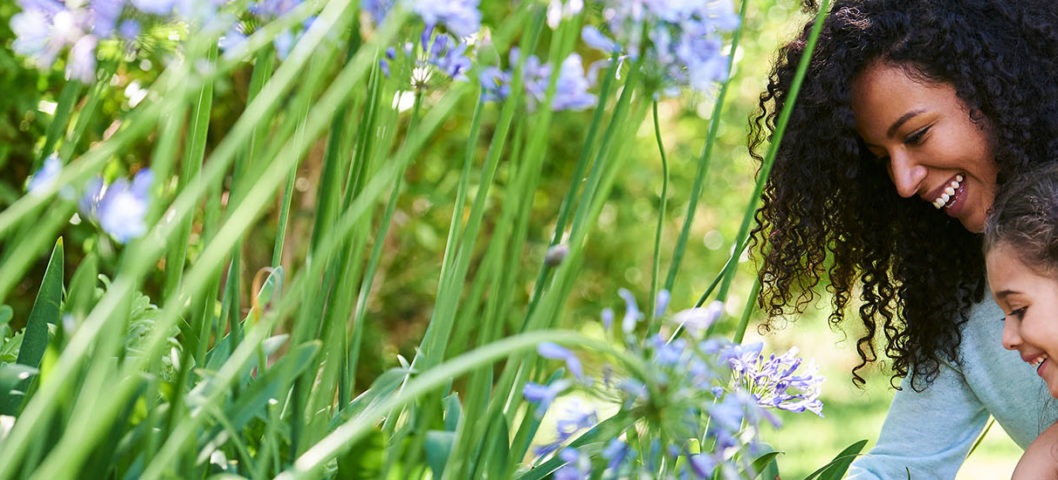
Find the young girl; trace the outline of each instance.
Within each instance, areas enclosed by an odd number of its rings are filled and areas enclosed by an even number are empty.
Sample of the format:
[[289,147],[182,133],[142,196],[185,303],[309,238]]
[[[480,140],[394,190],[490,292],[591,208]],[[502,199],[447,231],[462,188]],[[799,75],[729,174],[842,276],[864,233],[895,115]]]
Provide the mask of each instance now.
[[[855,321],[862,368],[883,354],[891,359],[894,376],[903,378],[875,447],[851,467],[852,478],[947,478],[953,477],[991,414],[1018,445],[1027,446],[1053,418],[1039,394],[1038,380],[1015,353],[1003,350],[999,344],[1001,310],[988,298],[980,234],[1001,179],[1049,158],[1058,147],[1058,5],[1049,0],[838,0],[826,17],[766,185],[754,235],[762,285],[761,306],[772,318],[800,313],[810,303],[820,282],[833,294],[832,324]],[[787,101],[812,28],[811,23],[782,48],[763,95],[751,149],[761,159]]]
[[[1032,371],[1042,378],[1053,397],[1058,398],[1058,289],[1058,165],[1052,164],[1035,171],[1022,175],[1010,181],[996,198],[985,228],[984,246],[989,286],[996,302],[1004,311],[1002,343],[1007,350],[1017,350],[1025,364],[1022,369]],[[1031,444],[1015,470],[1014,479],[1058,479],[1058,425],[1052,425]]]

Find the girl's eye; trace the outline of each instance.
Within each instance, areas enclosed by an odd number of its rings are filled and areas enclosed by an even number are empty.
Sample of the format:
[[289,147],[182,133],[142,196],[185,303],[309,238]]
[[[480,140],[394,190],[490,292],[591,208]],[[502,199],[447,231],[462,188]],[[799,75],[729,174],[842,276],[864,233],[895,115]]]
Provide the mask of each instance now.
[[1022,308],[1013,309],[1007,316],[1013,317],[1020,321],[1023,320],[1027,307],[1020,307]]
[[917,145],[921,144],[925,136],[928,132],[932,126],[926,126],[912,133],[904,139],[904,143],[908,145]]

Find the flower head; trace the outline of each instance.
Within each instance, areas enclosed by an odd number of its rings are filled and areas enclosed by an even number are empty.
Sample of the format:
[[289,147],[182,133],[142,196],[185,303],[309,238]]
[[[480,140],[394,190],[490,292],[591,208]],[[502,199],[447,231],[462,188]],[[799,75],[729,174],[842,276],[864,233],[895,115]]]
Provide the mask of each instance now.
[[108,186],[104,185],[101,179],[95,179],[89,182],[79,204],[81,212],[94,221],[107,233],[120,243],[125,243],[146,233],[145,221],[150,202],[149,189],[154,177],[150,169],[142,169],[136,174],[131,183],[122,177]]
[[557,396],[570,386],[570,382],[563,380],[559,380],[547,385],[543,385],[528,381],[523,389],[523,395],[526,400],[537,405],[536,414],[539,419],[543,415]]
[[[645,62],[644,72],[657,83],[660,90],[667,95],[676,95],[680,88],[689,87],[698,91],[706,91],[716,82],[727,77],[727,61],[722,49],[721,34],[732,30],[738,26],[739,19],[730,0],[702,1],[676,1],[644,0],[626,1],[608,0],[605,4],[603,16],[612,39],[594,26],[583,27],[582,37],[586,44],[609,55],[620,53],[634,59],[642,58]],[[643,41],[644,29],[647,41]]]
[[29,180],[27,184],[27,189],[30,194],[40,195],[55,183],[62,169],[62,163],[58,156],[53,154],[46,158],[42,166]]

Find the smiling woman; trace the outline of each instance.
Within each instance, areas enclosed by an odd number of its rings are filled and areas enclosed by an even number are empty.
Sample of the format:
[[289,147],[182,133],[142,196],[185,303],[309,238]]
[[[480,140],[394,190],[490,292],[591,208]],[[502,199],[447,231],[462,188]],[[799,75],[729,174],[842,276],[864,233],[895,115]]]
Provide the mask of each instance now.
[[868,151],[884,163],[890,178],[900,196],[906,198],[917,196],[956,219],[970,232],[982,232],[986,214],[994,196],[997,166],[991,157],[988,139],[987,123],[979,115],[976,121],[950,84],[916,80],[910,76],[907,67],[878,61],[865,69],[852,83],[852,108],[856,121],[856,127]]
[[[1058,147],[1058,85],[1037,80],[1058,75],[1058,8],[1046,1],[998,2],[989,0],[838,0],[823,19],[804,83],[798,91],[794,76],[809,47],[813,21],[780,50],[754,124],[757,132],[750,145],[768,176],[754,237],[761,262],[759,303],[771,319],[804,312],[822,281],[834,295],[830,323],[844,326],[848,309],[856,308],[859,363],[853,374],[883,356],[891,359],[894,379],[904,376],[874,450],[854,463],[851,475],[859,478],[952,478],[991,414],[1019,445],[1028,445],[1050,419],[1038,394],[1038,381],[1017,356],[1000,348],[999,309],[985,298],[985,266],[979,236],[996,191],[1006,177],[1047,159]],[[789,102],[795,103],[779,141],[780,113]],[[766,164],[763,145],[777,140],[774,164]]]

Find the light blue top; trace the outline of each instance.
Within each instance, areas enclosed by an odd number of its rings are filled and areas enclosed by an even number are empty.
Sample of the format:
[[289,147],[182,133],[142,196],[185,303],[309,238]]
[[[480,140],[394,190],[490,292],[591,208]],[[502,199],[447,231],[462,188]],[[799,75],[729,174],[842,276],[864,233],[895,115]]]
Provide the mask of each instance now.
[[883,479],[906,478],[909,470],[913,479],[953,479],[991,414],[1014,441],[1024,448],[1058,417],[1057,402],[1051,398],[1045,384],[1030,365],[1024,363],[1017,352],[1004,350],[1001,343],[1003,311],[989,298],[971,309],[969,320],[963,327],[959,362],[941,363],[939,374],[933,384],[921,392],[914,392],[905,378],[891,405],[875,447],[852,465],[848,479]]

